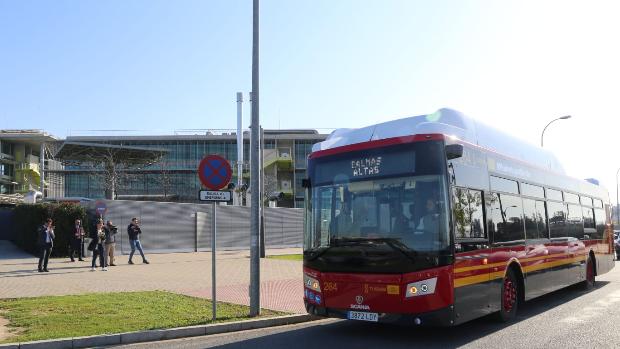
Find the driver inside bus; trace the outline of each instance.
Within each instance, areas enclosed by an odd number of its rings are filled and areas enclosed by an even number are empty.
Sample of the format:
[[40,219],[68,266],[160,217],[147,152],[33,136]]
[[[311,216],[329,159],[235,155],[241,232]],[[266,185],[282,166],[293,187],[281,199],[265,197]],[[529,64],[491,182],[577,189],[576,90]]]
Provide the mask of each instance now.
[[416,232],[422,233],[427,232],[434,233],[438,231],[439,227],[439,216],[436,207],[435,199],[429,198],[426,202],[426,214],[420,219],[419,223],[416,228]]
[[409,226],[409,219],[404,215],[402,206],[399,202],[394,204],[392,209],[393,213],[392,222],[393,220],[391,233],[401,234],[408,230]]
[[329,230],[330,234],[349,233],[353,227],[353,223],[351,215],[350,203],[347,201],[343,201],[341,207],[340,212],[331,220]]

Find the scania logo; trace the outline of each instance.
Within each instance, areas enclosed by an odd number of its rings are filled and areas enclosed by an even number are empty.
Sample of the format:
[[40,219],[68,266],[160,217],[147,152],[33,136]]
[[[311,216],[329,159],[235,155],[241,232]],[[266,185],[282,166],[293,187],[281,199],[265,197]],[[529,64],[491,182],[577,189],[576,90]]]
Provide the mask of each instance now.
[[362,304],[364,300],[363,296],[359,295],[355,297],[357,304],[361,304],[360,305]]

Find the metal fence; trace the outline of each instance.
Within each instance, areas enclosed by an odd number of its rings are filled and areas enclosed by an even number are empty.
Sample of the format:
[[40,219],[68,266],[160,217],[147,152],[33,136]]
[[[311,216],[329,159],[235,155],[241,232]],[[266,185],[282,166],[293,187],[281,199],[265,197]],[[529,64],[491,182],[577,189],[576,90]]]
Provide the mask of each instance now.
[[[150,252],[176,252],[207,251],[211,250],[212,204],[200,204],[112,200],[101,200],[106,203],[107,210],[104,216],[104,220],[110,220],[119,227],[116,249],[127,255],[130,251],[126,229],[132,218],[137,217],[141,222],[142,235],[140,239],[143,246]],[[302,245],[303,223],[303,210],[291,208],[265,208],[265,248],[299,247]],[[250,207],[218,205],[216,214],[217,232],[217,248],[227,250],[249,249],[250,236]],[[87,208],[94,211],[95,202],[85,203]]]

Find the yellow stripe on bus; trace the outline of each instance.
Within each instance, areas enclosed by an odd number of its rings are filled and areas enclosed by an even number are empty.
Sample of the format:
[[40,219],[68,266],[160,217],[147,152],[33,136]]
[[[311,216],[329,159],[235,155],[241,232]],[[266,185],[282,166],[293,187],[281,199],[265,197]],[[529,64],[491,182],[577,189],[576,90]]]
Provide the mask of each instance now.
[[[494,272],[488,274],[484,274],[459,278],[455,278],[454,283],[454,288],[476,284],[503,278],[505,273],[505,269],[500,271]],[[586,260],[586,256],[579,256],[571,258],[567,258],[560,260],[547,262],[535,265],[527,266],[523,268],[523,271],[527,273],[573,263],[578,262],[582,262]],[[485,268],[491,266],[502,265],[505,263],[495,263],[488,266],[484,266]],[[545,256],[548,258],[553,256]],[[535,259],[541,259],[540,257]]]

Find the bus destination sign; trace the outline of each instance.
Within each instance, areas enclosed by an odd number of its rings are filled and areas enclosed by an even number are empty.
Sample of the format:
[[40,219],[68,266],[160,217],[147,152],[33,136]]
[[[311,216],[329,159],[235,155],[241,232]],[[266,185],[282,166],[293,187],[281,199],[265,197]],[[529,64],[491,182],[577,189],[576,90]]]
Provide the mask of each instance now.
[[389,176],[407,174],[415,174],[416,154],[412,149],[404,149],[400,148],[389,151],[376,150],[363,152],[357,154],[332,158],[322,162],[320,158],[311,164],[310,172],[313,173],[313,182],[317,185],[324,183],[344,182],[361,180]]
[[374,157],[368,157],[356,160],[351,160],[352,176],[355,177],[362,177],[372,175],[379,175],[381,172],[382,156],[376,156]]

